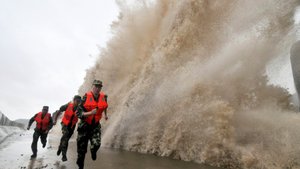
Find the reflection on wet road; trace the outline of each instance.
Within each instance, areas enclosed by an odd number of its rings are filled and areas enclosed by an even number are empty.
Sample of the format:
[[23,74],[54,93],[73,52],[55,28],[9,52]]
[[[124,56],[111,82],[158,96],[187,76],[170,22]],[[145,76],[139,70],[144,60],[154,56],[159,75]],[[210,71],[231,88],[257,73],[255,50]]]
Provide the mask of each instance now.
[[[68,153],[67,152],[68,161],[64,162],[61,161],[61,156],[55,156],[60,138],[60,132],[57,128],[49,134],[49,136],[46,148],[43,149],[40,142],[38,142],[38,153],[36,159],[30,160],[31,150],[31,144],[33,131],[27,131],[21,134],[18,134],[8,138],[6,142],[0,145],[0,169],[41,169],[45,168],[54,169],[72,169],[77,168],[76,161],[76,136],[73,136],[70,141]],[[196,164],[197,163],[187,162],[166,158],[132,152],[111,149],[102,147],[98,153],[98,157],[96,161],[92,161],[89,150],[86,155],[85,165],[85,169],[97,169],[101,168],[110,169],[169,169],[177,169],[215,169],[217,168]]]

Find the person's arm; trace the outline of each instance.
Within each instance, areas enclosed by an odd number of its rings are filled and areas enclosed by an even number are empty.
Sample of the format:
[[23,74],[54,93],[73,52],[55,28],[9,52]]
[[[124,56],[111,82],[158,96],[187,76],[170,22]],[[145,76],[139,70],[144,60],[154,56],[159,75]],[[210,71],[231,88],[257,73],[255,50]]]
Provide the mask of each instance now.
[[35,118],[37,115],[36,113],[29,121],[28,125],[27,130],[29,130],[32,124],[35,120]]
[[47,132],[51,130],[53,126],[53,121],[51,117],[51,116],[50,114],[50,119]]
[[81,102],[78,106],[76,112],[76,116],[81,119],[84,119],[85,118],[83,114],[86,110],[84,107],[84,105],[86,101],[86,96],[87,98],[86,93],[83,97]]
[[105,120],[108,120],[107,111],[107,109],[105,109],[104,112],[105,116]]
[[[107,111],[107,107],[104,111],[105,116],[105,120],[108,120]],[[104,98],[107,103],[107,100],[108,96],[106,95],[105,94]]]
[[96,114],[97,110],[97,108],[96,108],[89,112],[84,108],[84,104],[85,104],[87,96],[85,95],[87,94],[85,94],[82,99],[82,100],[77,109],[76,113],[77,117],[81,119],[85,119],[85,117]]
[[97,108],[93,109],[92,111],[88,112],[84,112],[83,115],[85,117],[96,114],[97,112]]
[[59,116],[60,116],[61,112],[67,111],[66,110],[68,106],[68,102],[67,104],[61,106],[59,110],[57,110],[54,116],[54,120],[53,123],[55,125]]

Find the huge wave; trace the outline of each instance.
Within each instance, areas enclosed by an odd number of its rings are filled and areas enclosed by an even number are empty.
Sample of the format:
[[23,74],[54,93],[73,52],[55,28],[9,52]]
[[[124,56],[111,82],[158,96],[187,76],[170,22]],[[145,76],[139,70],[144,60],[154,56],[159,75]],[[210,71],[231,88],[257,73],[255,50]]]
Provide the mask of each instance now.
[[289,48],[295,40],[295,28],[293,19],[294,11],[298,4],[296,0],[275,1],[271,0],[231,0],[227,1],[213,0],[162,0],[158,1],[138,1],[133,7],[119,1],[120,11],[119,19],[112,24],[113,36],[101,52],[100,56],[94,66],[88,70],[84,83],[79,90],[81,94],[90,89],[93,79],[101,79],[104,84],[104,92],[108,94],[111,118],[105,125],[105,131],[103,135],[103,142],[105,146],[153,154],[229,168],[297,168],[300,161],[300,136],[297,131],[300,127],[300,117],[294,111],[289,101],[290,94],[286,89],[269,83],[266,69],[271,60],[280,56],[288,56]]

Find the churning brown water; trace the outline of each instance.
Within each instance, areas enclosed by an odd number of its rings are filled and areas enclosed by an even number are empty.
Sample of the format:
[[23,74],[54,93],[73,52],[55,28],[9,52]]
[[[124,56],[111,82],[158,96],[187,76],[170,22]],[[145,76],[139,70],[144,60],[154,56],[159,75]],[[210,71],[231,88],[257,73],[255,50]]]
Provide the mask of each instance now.
[[289,103],[289,94],[286,89],[270,85],[266,73],[266,68],[269,62],[278,56],[287,55],[291,44],[295,41],[295,30],[293,22],[294,11],[298,4],[297,0],[251,0],[160,0],[156,2],[139,1],[133,8],[120,3],[121,13],[118,20],[112,24],[112,31],[114,35],[103,50],[95,66],[88,70],[84,84],[80,87],[80,93],[86,92],[91,86],[93,79],[101,79],[104,83],[103,91],[109,95],[110,112],[110,120],[104,125],[103,144],[105,146],[171,157],[184,160],[231,168],[300,168],[300,116],[294,112]]

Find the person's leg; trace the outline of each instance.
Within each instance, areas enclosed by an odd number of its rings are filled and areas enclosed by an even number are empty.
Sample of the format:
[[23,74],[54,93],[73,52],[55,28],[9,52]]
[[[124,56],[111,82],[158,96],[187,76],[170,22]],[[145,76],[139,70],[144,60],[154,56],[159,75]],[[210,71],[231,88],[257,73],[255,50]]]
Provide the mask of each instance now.
[[74,127],[73,129],[69,127],[65,126],[65,129],[63,141],[61,142],[62,144],[61,148],[62,154],[62,161],[67,161],[67,156],[66,156],[68,148],[68,144],[69,140],[71,137],[74,131]]
[[73,128],[68,127],[67,129],[68,131],[66,136],[65,149],[64,151],[66,156],[68,148],[68,143],[74,132],[75,127]]
[[66,127],[63,123],[62,125],[62,130],[61,128],[62,132],[62,136],[60,142],[59,149],[58,147],[57,155],[60,155],[61,152],[65,152],[64,151],[66,144],[68,134],[67,125]]
[[47,141],[47,137],[48,133],[43,133],[39,134],[41,135],[41,141],[43,148],[45,148]]
[[34,130],[32,145],[31,143],[31,148],[33,153],[31,157],[34,158],[36,157],[37,151],[37,143],[40,135],[39,132],[35,131]]
[[90,145],[91,155],[93,160],[96,160],[97,156],[97,152],[101,145],[101,126],[99,123],[99,125],[95,127],[92,131],[90,140],[91,146]]
[[87,151],[88,141],[89,140],[87,131],[84,130],[80,131],[79,130],[81,129],[78,129],[77,144],[77,152],[78,156],[77,158],[77,162],[76,162],[79,167],[79,169],[83,169],[84,167],[84,163],[85,155]]

